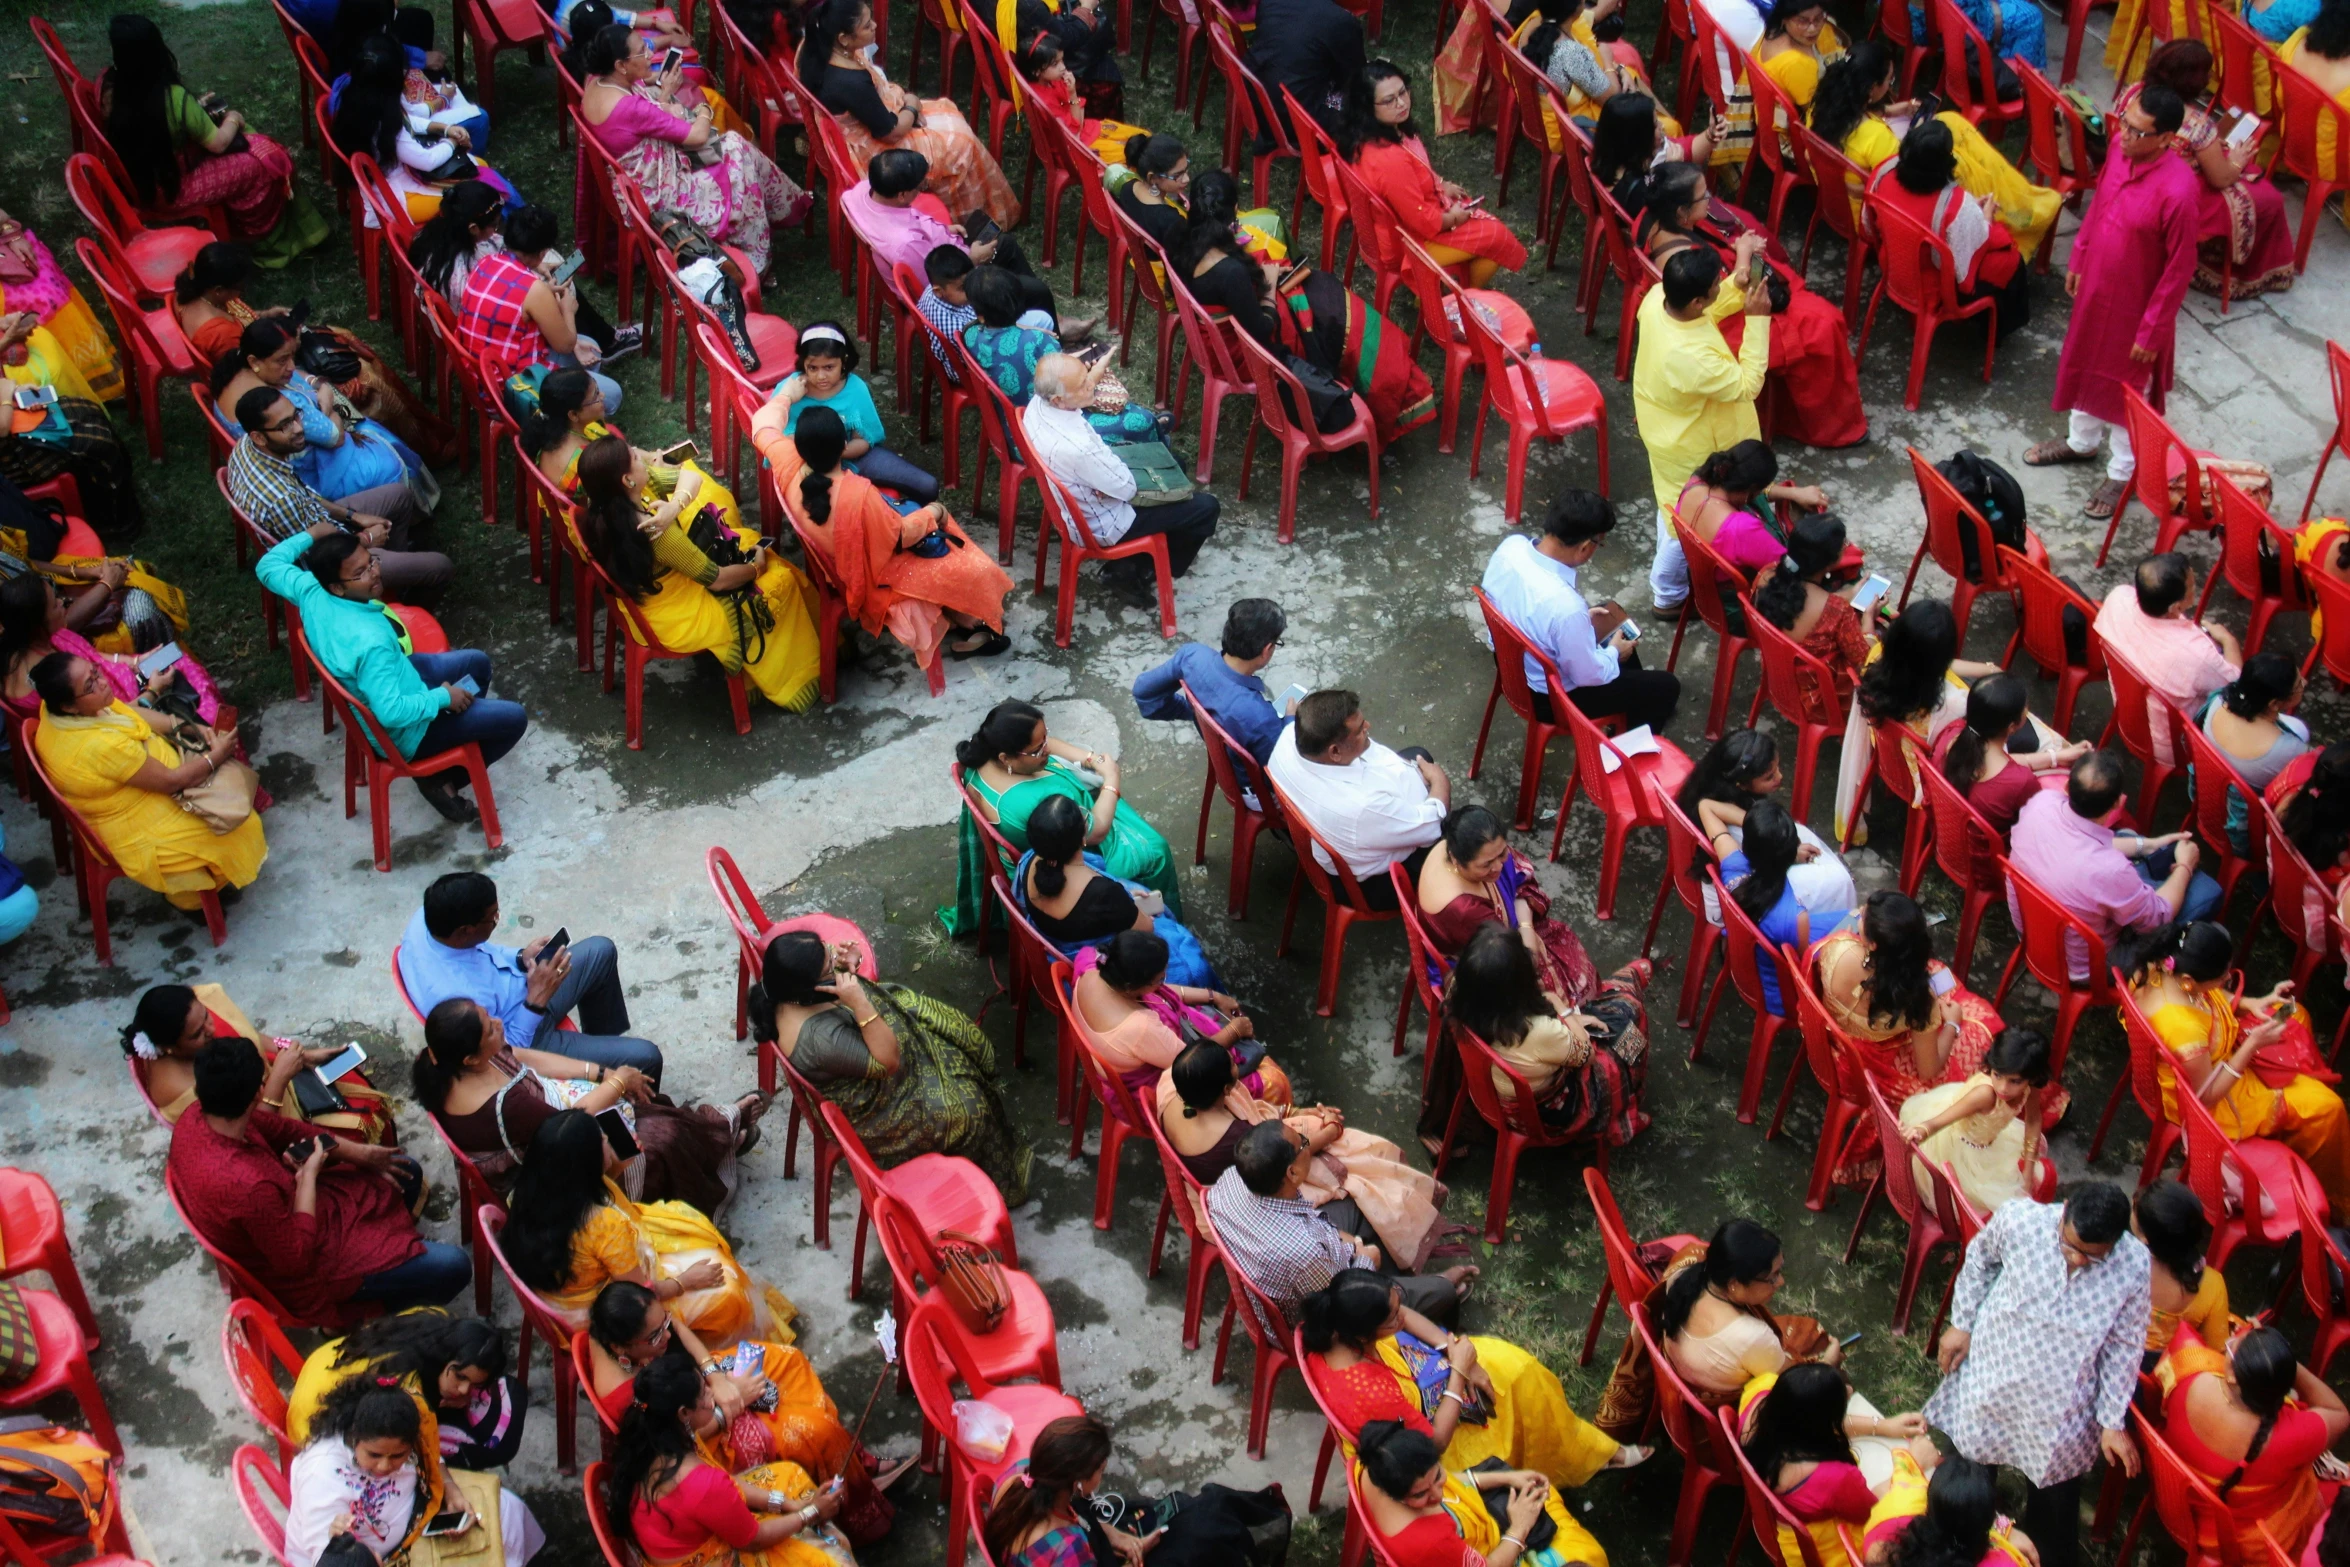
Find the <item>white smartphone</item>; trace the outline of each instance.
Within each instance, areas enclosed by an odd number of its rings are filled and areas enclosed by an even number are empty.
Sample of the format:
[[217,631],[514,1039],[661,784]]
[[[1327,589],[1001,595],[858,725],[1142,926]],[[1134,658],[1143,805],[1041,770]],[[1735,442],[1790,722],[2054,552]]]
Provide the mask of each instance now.
[[1627,619],[1618,626],[1617,633],[1626,643],[1636,643],[1640,638],[1641,633],[1638,624]]
[[363,1064],[367,1058],[364,1048],[354,1040],[346,1044],[342,1052],[329,1061],[313,1069],[321,1082],[330,1084]]
[[174,641],[162,644],[140,658],[137,667],[141,676],[146,679],[152,679],[157,675],[175,666],[184,656],[178,644]]
[[14,391],[14,400],[17,408],[27,411],[46,408],[58,401],[58,393],[53,385],[21,386]]
[[1275,700],[1276,709],[1286,714],[1309,693],[1304,684],[1293,682],[1281,692]]
[[2226,138],[2225,145],[2231,150],[2239,148],[2255,139],[2261,133],[2262,123],[2258,116],[2246,115],[2239,119]]
[[1889,578],[1881,574],[1871,574],[1856,590],[1850,603],[1856,612],[1865,613],[1873,609],[1891,587]]

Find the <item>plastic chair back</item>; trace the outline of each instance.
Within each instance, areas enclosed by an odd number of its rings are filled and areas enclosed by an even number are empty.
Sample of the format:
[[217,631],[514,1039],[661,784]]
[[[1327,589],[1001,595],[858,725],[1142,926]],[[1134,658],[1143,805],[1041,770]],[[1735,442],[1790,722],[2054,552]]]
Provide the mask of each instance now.
[[2294,975],[2302,980],[2321,963],[2341,955],[2333,938],[2331,914],[2336,904],[2334,894],[2293,843],[2264,797],[2254,796],[2251,810],[2263,818],[2271,902],[2280,930],[2298,950]]
[[[2133,1404],[2129,1412],[2131,1431],[2144,1455],[2151,1501],[2163,1528],[2175,1541],[2217,1540],[2232,1545],[2236,1537],[2236,1522],[2212,1487],[2183,1461],[2152,1422]],[[2238,1553],[2223,1546],[2222,1560],[2233,1561]]]
[[1948,320],[1973,307],[1961,307],[1957,292],[1957,269],[1951,247],[1943,238],[1896,207],[1872,198],[1867,207],[1880,236],[1881,287],[1897,306],[1920,319],[1922,327],[1927,319]]
[[[2157,536],[2157,550],[2167,550],[2181,532],[2205,530],[2214,524],[2204,511],[2204,476],[2197,452],[2183,441],[2163,416],[2136,390],[2124,387],[2125,420],[2137,465],[2132,482],[2132,495],[2162,523]],[[2173,506],[2173,479],[2183,480],[2183,493]]]
[[1558,727],[1557,709],[1568,704],[1553,703],[1554,718],[1546,722],[1537,716],[1526,668],[1528,658],[1540,661],[1551,690],[1564,689],[1564,682],[1551,663],[1479,588],[1475,593],[1494,648],[1499,685],[1504,698],[1513,713],[1532,726],[1550,729]]
[[[1997,544],[1988,521],[1917,447],[1906,448],[1925,513],[1926,529],[1923,545],[1935,564],[1956,582],[1971,582],[1984,591],[2002,591],[2010,587],[2003,574]],[[1976,564],[1971,572],[1967,567],[1967,556],[1971,553]]]
[[1930,843],[1937,865],[1962,892],[1996,893],[2003,888],[1997,862],[2003,848],[2000,838],[1966,797],[1950,782],[1937,765],[1920,765],[1915,769],[1934,819]]
[[[1760,1477],[1743,1451],[1736,1408],[1724,1407],[1714,1412],[1724,1445],[1733,1455],[1747,1504],[1746,1518],[1771,1567],[1824,1567],[1818,1545],[1807,1526],[1793,1514],[1785,1502]],[[1791,1558],[1786,1547],[1792,1542],[1798,1553]]]
[[1987,119],[2000,123],[2017,111],[2001,103],[1996,94],[1996,61],[1991,45],[1969,17],[1950,0],[1930,0],[1927,14],[1941,45],[1941,81],[1943,97],[1972,123],[1980,127]]
[[[1455,1021],[1449,1030],[1461,1057],[1463,1087],[1482,1118],[1498,1131],[1514,1132],[1535,1146],[1563,1143],[1568,1140],[1541,1120],[1536,1098],[1525,1075],[1471,1030]],[[1509,1083],[1510,1095],[1504,1098],[1495,1080],[1496,1072]]]
[[[1237,810],[1270,811],[1274,790],[1268,774],[1247,749],[1229,735],[1185,682],[1179,681],[1191,716],[1203,740],[1209,767],[1219,793]],[[1254,795],[1257,805],[1250,807],[1243,794]]]
[[[1739,906],[1723,882],[1717,866],[1709,866],[1706,873],[1714,886],[1726,938],[1726,965],[1733,983],[1742,999],[1756,1012],[1784,1019],[1791,1015],[1784,976],[1787,963],[1787,950],[1765,937],[1750,915]],[[1780,999],[1776,1006],[1771,1005],[1763,984],[1766,966]]]
[[290,1511],[290,1485],[283,1465],[273,1461],[266,1451],[249,1443],[239,1446],[230,1458],[230,1476],[241,1508],[259,1541],[281,1567],[293,1567],[284,1545],[284,1523]]
[[1351,867],[1268,777],[1269,786],[1294,837],[1305,840],[1297,855],[1298,868],[1325,903],[1345,907],[1373,920],[1393,917],[1371,907]]
[[[2104,979],[2111,967],[2103,939],[2080,918],[2013,865],[2004,855],[1999,861],[2020,913],[2021,959],[2034,978],[2050,991],[2060,994],[2088,985],[2107,988]],[[2068,950],[2076,940],[2081,946],[2089,979],[2076,981]]]
[[2258,35],[2237,13],[2221,5],[2209,5],[2205,15],[2216,65],[2215,102],[2240,113],[2274,117],[2281,103],[2277,80],[2288,69],[2272,45]]
[[1633,1302],[1628,1313],[1653,1367],[1657,1410],[1669,1440],[1685,1461],[1721,1473],[1729,1473],[1733,1460],[1723,1453],[1724,1433],[1703,1402],[1693,1393],[1655,1337],[1646,1302]]
[[642,1559],[632,1546],[625,1543],[613,1524],[606,1496],[610,1465],[606,1462],[598,1461],[587,1466],[582,1482],[586,1512],[595,1538],[608,1567],[641,1567]]
[[1749,600],[1745,606],[1745,620],[1760,653],[1764,689],[1777,713],[1791,724],[1822,726],[1841,731],[1846,721],[1849,697],[1840,697],[1837,672],[1823,659],[1797,643],[1789,633],[1774,625]]
[[1641,1259],[1639,1243],[1634,1239],[1603,1171],[1595,1167],[1586,1167],[1582,1179],[1592,1206],[1603,1249],[1603,1257],[1610,1287],[1618,1300],[1628,1307],[1644,1304],[1659,1278]]
[[282,1371],[289,1385],[302,1372],[303,1360],[272,1316],[253,1299],[232,1300],[223,1325],[222,1346],[230,1380],[244,1409],[276,1443],[281,1466],[289,1466],[301,1446],[289,1434],[288,1423],[289,1392],[279,1386],[278,1373]]
[[[2002,544],[1996,551],[2002,575],[2016,593],[2017,633],[2023,648],[2043,670],[2077,677],[2066,682],[2073,687],[2110,678],[2101,640],[2093,635],[2086,636],[2083,661],[2075,663],[2065,633],[2064,610],[2069,607],[2080,614],[2085,624],[2093,626],[2098,606],[2045,566]],[[2072,704],[2061,695],[2055,719],[2059,730],[2068,727]]]
[[2086,122],[2074,106],[2043,73],[2021,58],[2010,56],[2007,62],[2016,72],[2023,87],[2028,135],[2027,158],[2041,183],[2062,193],[2068,201],[2096,185],[2102,165],[2092,159]]
[[[2173,708],[2156,694],[2150,682],[2125,658],[2107,649],[2105,659],[2113,695],[2113,725],[2127,751],[2149,771],[2150,780],[2140,785],[2149,797],[2157,786],[2151,776],[2157,767],[2165,778],[2183,751],[2173,730]],[[2172,760],[2166,763],[2157,762],[2157,741]],[[2154,802],[2150,797],[2140,802],[2141,813],[2151,813]],[[2103,641],[2092,634],[2093,646]]]

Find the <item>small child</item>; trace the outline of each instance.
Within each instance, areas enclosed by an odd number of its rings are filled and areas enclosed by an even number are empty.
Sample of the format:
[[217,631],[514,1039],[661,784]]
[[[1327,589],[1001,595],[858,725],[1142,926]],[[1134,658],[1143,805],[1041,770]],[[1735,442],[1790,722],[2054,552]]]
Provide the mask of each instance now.
[[1105,183],[1112,191],[1136,176],[1123,162],[1128,139],[1151,134],[1144,128],[1113,119],[1086,118],[1083,111],[1080,87],[1067,63],[1063,42],[1049,31],[1036,33],[1019,57],[1018,65],[1036,101],[1087,145],[1105,166]]
[[855,373],[860,358],[855,344],[837,323],[819,320],[799,331],[797,367],[793,379],[804,394],[792,404],[784,433],[794,433],[800,416],[813,407],[829,407],[841,420],[850,435],[844,452],[849,467],[872,483],[918,504],[937,500],[939,480],[882,444],[886,434],[865,378]]
[[[1988,1212],[2013,1198],[2031,1195],[2042,1179],[2038,1154],[2041,1126],[2041,1095],[2051,1077],[2048,1040],[2034,1029],[2005,1028],[1992,1040],[1981,1070],[1958,1083],[1944,1084],[1908,1098],[1899,1109],[1903,1139],[1922,1155],[1948,1166],[1968,1200]],[[2046,1182],[2053,1189],[2053,1172]]]

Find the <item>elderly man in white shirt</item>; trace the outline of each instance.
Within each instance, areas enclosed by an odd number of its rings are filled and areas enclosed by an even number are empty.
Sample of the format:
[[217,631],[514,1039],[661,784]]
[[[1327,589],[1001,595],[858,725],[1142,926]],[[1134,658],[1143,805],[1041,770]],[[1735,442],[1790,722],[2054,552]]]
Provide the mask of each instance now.
[[[1415,879],[1450,807],[1450,780],[1425,749],[1411,746],[1400,752],[1372,740],[1355,692],[1325,689],[1306,696],[1274,745],[1267,769],[1285,799],[1347,864],[1372,908],[1392,909],[1398,905],[1387,867],[1400,860]],[[1328,868],[1328,858],[1317,848],[1317,858]]]
[[[1646,725],[1660,730],[1671,722],[1681,686],[1672,672],[1643,670],[1626,629],[1626,613],[1611,601],[1593,608],[1579,590],[1578,575],[1616,525],[1614,509],[1602,495],[1580,489],[1567,491],[1549,506],[1540,534],[1531,539],[1515,535],[1504,540],[1490,559],[1480,587],[1505,619],[1559,668],[1574,706],[1593,718],[1620,718],[1626,729]],[[1536,711],[1545,721],[1555,721],[1546,675],[1534,656],[1524,660]]]
[[[1084,416],[1109,365],[1106,354],[1092,369],[1074,355],[1054,354],[1038,361],[1032,397],[1020,415],[1028,454],[1066,488],[1097,543],[1108,545],[1158,534],[1166,536],[1171,574],[1180,579],[1216,528],[1220,507],[1217,497],[1201,490],[1179,501],[1138,508],[1131,503],[1138,487],[1132,471]],[[1127,603],[1149,610],[1158,603],[1150,558],[1139,555],[1103,562],[1103,580]]]

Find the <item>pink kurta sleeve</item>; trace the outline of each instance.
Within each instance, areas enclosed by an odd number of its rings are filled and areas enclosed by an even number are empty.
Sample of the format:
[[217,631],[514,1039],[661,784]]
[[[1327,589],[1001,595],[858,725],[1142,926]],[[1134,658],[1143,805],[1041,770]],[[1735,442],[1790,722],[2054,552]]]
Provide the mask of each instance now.
[[2160,230],[2168,240],[2168,252],[2140,320],[2133,347],[2158,354],[2167,351],[2175,339],[2176,319],[2196,267],[2198,250],[2199,204],[2185,180],[2173,179],[2161,190],[2148,193],[2147,200],[2163,209]]

